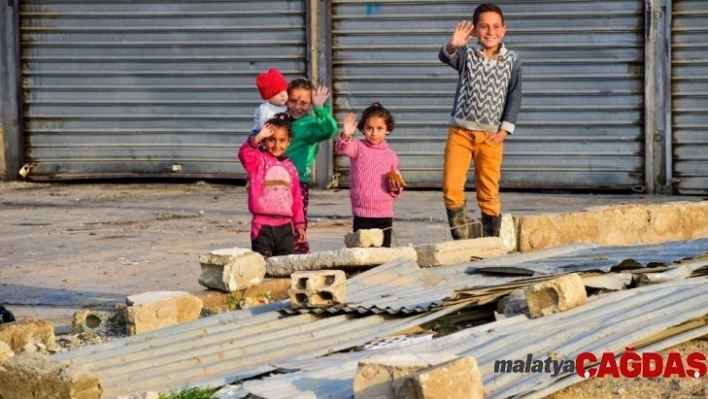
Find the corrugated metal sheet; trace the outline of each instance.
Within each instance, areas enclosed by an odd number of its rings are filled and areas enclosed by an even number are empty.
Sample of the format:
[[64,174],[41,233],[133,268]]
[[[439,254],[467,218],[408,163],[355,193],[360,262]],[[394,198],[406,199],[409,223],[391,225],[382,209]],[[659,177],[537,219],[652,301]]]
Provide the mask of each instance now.
[[676,188],[680,194],[708,194],[708,112],[708,38],[708,2],[701,0],[673,0],[671,60],[672,74],[672,118],[673,174],[678,180]]
[[[643,79],[644,69],[644,0],[570,1],[499,1],[509,28],[505,41],[523,60],[523,105],[515,135],[506,142],[502,187],[625,188],[644,185]],[[441,183],[442,158],[447,132],[446,122],[451,109],[457,74],[437,60],[437,51],[449,38],[458,20],[471,18],[475,4],[465,1],[385,1],[373,2],[333,0],[333,76],[335,112],[340,121],[350,110],[358,114],[375,100],[391,109],[397,121],[396,130],[387,138],[391,146],[398,153],[406,181],[414,186],[439,187]],[[342,183],[347,184],[348,158],[336,157],[335,170],[344,174]],[[471,172],[469,182],[472,186],[475,178]]]
[[[452,266],[433,268],[419,268],[415,262],[407,260],[398,260],[379,266],[350,279],[346,283],[346,304],[325,309],[283,309],[289,313],[336,313],[341,312],[406,314],[424,312],[442,305],[446,299],[485,298],[503,295],[517,288],[536,282],[541,278],[576,272],[599,271],[607,272],[614,267],[629,268],[668,265],[680,260],[694,258],[708,253],[708,238],[683,242],[673,242],[651,245],[611,247],[600,247],[588,245],[577,245],[523,254],[494,258]],[[501,273],[494,276],[488,272]]]
[[529,271],[534,276],[593,271],[609,272],[612,268],[632,269],[662,265],[670,265],[675,262],[686,259],[692,259],[708,253],[708,239],[699,239],[689,241],[669,242],[647,246],[632,246],[598,247],[578,251],[570,254],[551,257],[535,262],[527,262],[509,267],[501,265],[480,266],[476,271],[483,272],[490,272],[494,271],[502,273],[508,272],[512,274],[516,271]]
[[[561,388],[565,378],[575,378],[573,374],[561,373],[557,378],[545,373],[494,374],[494,361],[524,359],[530,353],[534,360],[545,360],[551,353],[557,359],[574,359],[580,353],[588,351],[599,355],[605,352],[623,353],[625,347],[632,346],[669,328],[708,315],[708,278],[694,278],[689,280],[617,292],[592,298],[587,304],[568,311],[533,320],[521,316],[475,327],[431,341],[381,353],[449,352],[459,356],[475,356],[479,365],[485,389],[485,398],[525,397],[557,383],[557,387],[543,392],[547,395]],[[306,361],[291,361],[276,365],[289,370],[299,369],[303,371],[244,382],[243,386],[246,391],[265,398],[349,398],[353,396],[352,382],[359,359],[373,355],[371,351],[343,354]],[[647,350],[658,350],[705,334],[708,328],[702,327],[667,340],[656,343]]]
[[437,312],[405,318],[376,315],[361,317],[345,315],[322,318],[311,314],[283,317],[277,310],[284,304],[280,303],[262,308],[256,308],[208,317],[194,322],[121,339],[100,346],[88,347],[52,356],[53,360],[89,368],[98,375],[104,390],[103,397],[107,398],[149,390],[164,392],[189,386],[205,385],[218,386],[272,371],[271,362],[289,359],[308,359],[362,345],[372,340],[401,332],[459,310],[460,306],[446,308]]
[[253,111],[262,101],[255,86],[255,76],[273,65],[289,78],[305,76],[306,41],[304,0],[279,0],[266,3],[254,0],[212,1],[180,0],[171,1],[149,0],[132,1],[102,0],[29,0],[20,2],[22,79],[27,162],[36,164],[29,177],[35,179],[131,177],[245,177],[245,172],[236,158],[236,151],[253,124]]

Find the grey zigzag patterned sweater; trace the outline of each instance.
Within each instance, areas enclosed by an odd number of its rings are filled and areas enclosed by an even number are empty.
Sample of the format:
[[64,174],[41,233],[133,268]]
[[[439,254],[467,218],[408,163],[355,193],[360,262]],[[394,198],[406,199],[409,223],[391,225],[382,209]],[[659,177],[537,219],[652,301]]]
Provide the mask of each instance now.
[[449,124],[471,130],[493,132],[503,129],[512,134],[514,133],[517,116],[521,106],[521,62],[515,52],[509,51],[502,43],[499,53],[490,58],[486,58],[483,49],[476,49],[466,46],[459,48],[452,54],[448,54],[444,44],[439,53],[439,59],[458,71],[459,77]]

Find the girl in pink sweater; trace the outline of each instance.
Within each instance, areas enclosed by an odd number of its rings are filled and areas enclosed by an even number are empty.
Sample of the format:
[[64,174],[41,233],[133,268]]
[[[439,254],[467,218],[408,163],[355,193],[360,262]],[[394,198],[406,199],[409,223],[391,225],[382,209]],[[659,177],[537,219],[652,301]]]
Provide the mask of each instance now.
[[[398,158],[395,152],[387,146],[385,138],[394,129],[394,117],[380,103],[374,103],[363,111],[361,119],[357,124],[354,114],[350,113],[345,119],[343,125],[343,132],[338,135],[335,147],[337,154],[351,157],[350,176],[350,196],[354,218],[353,230],[378,228],[384,231],[384,247],[391,247],[392,226],[394,210],[394,200],[401,192],[405,184],[400,177]],[[357,128],[364,134],[365,140],[353,140],[352,135]],[[399,178],[392,178],[395,174]]]
[[266,122],[261,130],[254,136],[249,137],[239,150],[238,157],[249,176],[248,207],[252,214],[251,241],[251,248],[265,257],[294,254],[295,245],[295,230],[298,242],[305,241],[304,218],[298,173],[294,165],[284,154],[291,141],[290,117],[282,112]]

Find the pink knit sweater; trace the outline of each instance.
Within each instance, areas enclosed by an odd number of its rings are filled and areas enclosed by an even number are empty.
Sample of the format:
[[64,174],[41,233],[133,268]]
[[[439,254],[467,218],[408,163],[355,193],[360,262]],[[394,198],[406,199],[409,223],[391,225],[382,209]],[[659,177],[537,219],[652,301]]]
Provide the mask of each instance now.
[[399,165],[396,153],[390,149],[385,141],[377,145],[373,145],[365,140],[343,140],[341,133],[337,138],[335,150],[337,154],[351,157],[350,178],[350,195],[353,215],[357,217],[376,218],[392,218],[394,214],[394,200],[401,192],[389,192],[387,174],[393,169],[398,169]]

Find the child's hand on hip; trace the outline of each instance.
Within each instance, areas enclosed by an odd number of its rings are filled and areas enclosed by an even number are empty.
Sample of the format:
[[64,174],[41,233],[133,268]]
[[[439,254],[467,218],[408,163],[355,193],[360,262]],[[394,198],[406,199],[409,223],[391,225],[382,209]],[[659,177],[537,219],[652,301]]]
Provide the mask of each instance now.
[[325,86],[319,86],[315,91],[312,100],[314,106],[321,107],[323,106],[330,94],[329,89]]
[[343,125],[342,139],[349,140],[354,133],[356,129],[357,125],[356,117],[353,113],[349,113],[345,118]]
[[297,230],[298,235],[297,238],[297,243],[304,243],[307,241],[306,237],[306,233],[304,229],[303,230],[302,228]]

